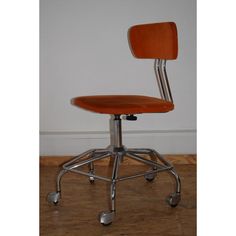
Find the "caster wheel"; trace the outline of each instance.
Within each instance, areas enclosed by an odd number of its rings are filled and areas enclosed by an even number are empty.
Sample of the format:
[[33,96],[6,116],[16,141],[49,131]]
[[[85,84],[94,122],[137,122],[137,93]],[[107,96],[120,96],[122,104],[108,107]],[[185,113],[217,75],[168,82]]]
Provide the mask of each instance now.
[[151,182],[156,178],[157,174],[155,173],[148,173],[144,176],[145,178],[148,182]]
[[111,212],[107,211],[109,212],[101,212],[98,217],[99,222],[104,226],[108,226],[108,225],[112,224],[112,221],[114,217],[114,212],[110,211]]
[[168,204],[172,207],[176,207],[180,201],[181,200],[181,196],[180,193],[173,193],[169,196],[168,196],[166,200]]
[[91,184],[94,184],[95,180],[95,178],[93,177],[89,177],[89,180]]
[[60,197],[60,192],[52,192],[50,193],[49,193],[47,197],[47,201],[52,204],[53,203],[55,205],[57,205],[59,201]]

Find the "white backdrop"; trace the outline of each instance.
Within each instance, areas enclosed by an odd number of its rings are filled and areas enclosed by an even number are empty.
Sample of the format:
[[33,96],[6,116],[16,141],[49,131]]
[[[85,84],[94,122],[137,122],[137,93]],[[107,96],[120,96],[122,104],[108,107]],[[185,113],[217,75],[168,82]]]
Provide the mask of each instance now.
[[167,62],[167,69],[175,104],[175,110],[166,114],[147,114],[139,115],[136,122],[123,121],[124,139],[124,145],[131,147],[148,147],[157,148],[160,152],[172,154],[185,153],[196,153],[196,4],[195,0],[129,0],[125,1],[117,0],[40,0],[40,155],[72,155],[94,147],[103,147],[109,145],[109,116],[89,112],[70,105],[70,99],[77,96],[101,94],[140,94],[154,96],[159,96],[153,66],[153,60],[145,60],[135,59],[130,52],[127,40],[127,31],[130,26],[141,23],[172,21],[176,22],[178,30],[179,46],[179,53],[178,60]]

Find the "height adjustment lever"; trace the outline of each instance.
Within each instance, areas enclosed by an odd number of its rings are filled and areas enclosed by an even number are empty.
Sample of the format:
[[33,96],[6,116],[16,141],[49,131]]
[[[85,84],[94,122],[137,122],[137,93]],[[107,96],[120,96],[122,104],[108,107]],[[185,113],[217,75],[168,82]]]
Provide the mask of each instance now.
[[128,115],[126,115],[122,116],[122,119],[132,121],[136,121],[137,120],[137,116],[136,116],[132,114]]

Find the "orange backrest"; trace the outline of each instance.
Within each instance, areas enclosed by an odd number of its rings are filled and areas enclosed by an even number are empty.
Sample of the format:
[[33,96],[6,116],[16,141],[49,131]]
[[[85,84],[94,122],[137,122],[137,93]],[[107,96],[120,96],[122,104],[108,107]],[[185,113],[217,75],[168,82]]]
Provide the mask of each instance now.
[[129,42],[132,53],[137,58],[170,59],[176,59],[178,54],[178,43],[176,23],[172,22],[164,22],[162,23],[157,23],[137,25],[133,26],[129,29],[128,34]]

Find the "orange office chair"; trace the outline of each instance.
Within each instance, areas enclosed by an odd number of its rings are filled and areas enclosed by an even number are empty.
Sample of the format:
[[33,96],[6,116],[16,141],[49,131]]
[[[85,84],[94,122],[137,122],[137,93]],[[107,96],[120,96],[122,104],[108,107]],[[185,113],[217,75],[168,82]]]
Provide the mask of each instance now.
[[[59,202],[61,195],[61,178],[65,173],[69,171],[88,176],[91,183],[94,183],[95,180],[103,180],[111,183],[110,196],[111,203],[109,211],[104,211],[99,214],[99,220],[101,224],[106,225],[111,224],[114,218],[116,209],[115,205],[116,191],[116,182],[144,176],[147,181],[153,181],[158,173],[164,171],[168,171],[175,179],[175,187],[174,192],[167,197],[167,203],[172,207],[177,206],[181,197],[180,193],[181,189],[180,179],[173,166],[160,155],[157,151],[147,148],[136,148],[130,149],[125,147],[122,142],[121,115],[128,120],[137,120],[136,114],[145,113],[163,113],[168,112],[174,109],[173,99],[171,93],[166,71],[166,60],[173,60],[177,58],[178,50],[177,30],[174,22],[166,22],[164,23],[157,23],[138,25],[131,27],[128,32],[129,43],[133,55],[137,58],[155,59],[154,63],[155,73],[157,80],[160,93],[160,98],[136,95],[109,95],[87,96],[77,97],[72,100],[72,104],[87,110],[94,112],[111,115],[110,124],[110,137],[111,143],[107,148],[101,149],[95,149],[89,150],[75,157],[70,161],[64,164],[60,172],[57,177],[56,185],[57,191],[48,194],[48,202],[56,204]],[[126,176],[119,176],[118,171],[124,158],[130,158],[143,163],[150,167],[144,172]],[[112,177],[95,175],[95,162],[105,158],[111,158],[113,161]],[[88,173],[81,167],[86,165],[89,167]]]

